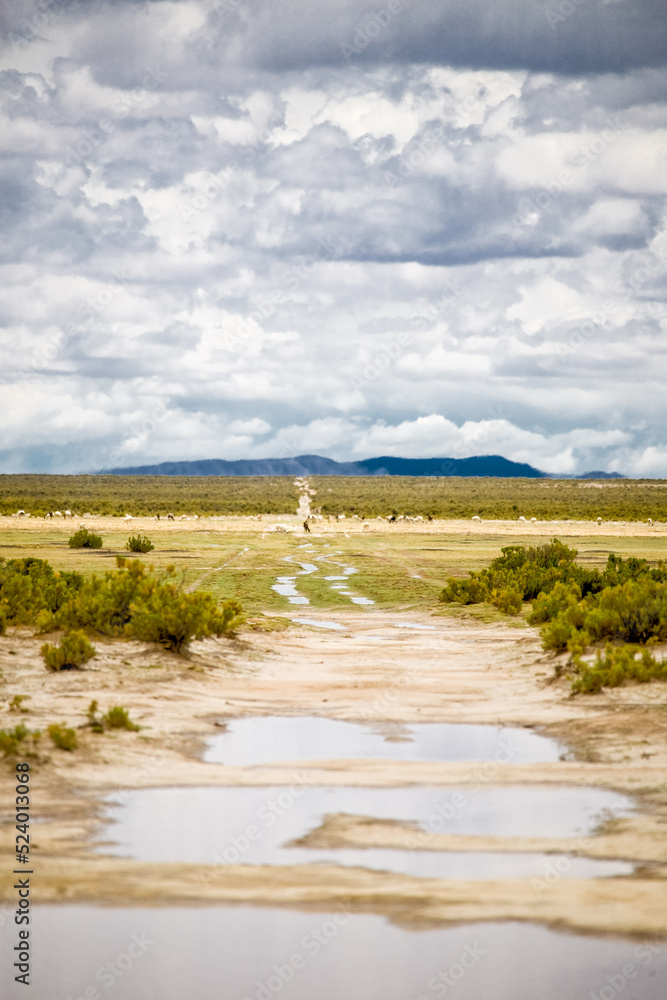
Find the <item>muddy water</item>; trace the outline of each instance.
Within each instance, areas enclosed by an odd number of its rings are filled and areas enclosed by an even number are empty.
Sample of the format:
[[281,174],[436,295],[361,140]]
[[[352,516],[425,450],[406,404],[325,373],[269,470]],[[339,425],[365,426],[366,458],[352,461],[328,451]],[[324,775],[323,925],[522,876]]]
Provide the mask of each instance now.
[[498,923],[416,930],[399,927],[378,916],[352,913],[344,909],[323,912],[237,907],[137,909],[54,906],[33,909],[32,939],[36,949],[30,990],[14,982],[9,948],[2,948],[0,971],[8,1000],[30,995],[33,1000],[97,1000],[107,996],[117,1000],[271,1000],[278,995],[286,1000],[433,1000],[438,997],[472,1000],[603,1000],[619,996],[626,1000],[663,1000],[667,971],[667,948],[651,942],[602,939],[559,933],[532,924]]
[[[543,855],[454,853],[367,849],[312,849],[288,845],[320,826],[326,814],[341,813],[415,822],[424,832],[427,845],[429,832],[479,835],[587,838],[603,817],[627,815],[633,806],[627,797],[599,789],[535,787],[483,788],[477,789],[412,787],[378,788],[307,787],[296,778],[293,786],[268,788],[246,787],[167,788],[125,792],[122,806],[109,805],[109,823],[101,830],[98,841],[103,852],[144,861],[176,861],[210,864],[256,864],[287,865],[325,862],[399,872],[419,876],[470,878],[545,875],[558,859]],[[632,864],[581,859],[566,864],[561,874],[568,877],[604,876],[630,873]]]
[[268,716],[222,720],[226,728],[210,740],[204,755],[204,761],[237,766],[252,766],[284,761],[375,758],[401,760],[476,761],[495,761],[499,763],[540,763],[557,761],[565,750],[561,745],[528,729],[496,727],[484,725],[428,723],[421,724],[382,723],[371,726],[318,717],[286,717]]

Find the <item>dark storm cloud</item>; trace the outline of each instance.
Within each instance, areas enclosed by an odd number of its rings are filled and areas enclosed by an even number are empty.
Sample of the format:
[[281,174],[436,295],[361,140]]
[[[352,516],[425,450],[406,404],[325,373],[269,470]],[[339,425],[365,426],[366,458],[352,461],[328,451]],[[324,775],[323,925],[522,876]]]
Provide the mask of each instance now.
[[[391,0],[370,6],[363,0],[327,0],[313,4],[310,0],[251,0],[235,4],[237,17],[221,21],[220,32],[238,30],[243,39],[244,59],[252,66],[277,72],[341,63],[341,58],[352,64],[365,65],[425,63],[469,68],[522,69],[571,75],[625,72],[633,68],[664,66],[667,59],[667,18],[662,0],[640,0],[613,2],[598,0],[501,0]],[[225,11],[224,1],[217,8]]]

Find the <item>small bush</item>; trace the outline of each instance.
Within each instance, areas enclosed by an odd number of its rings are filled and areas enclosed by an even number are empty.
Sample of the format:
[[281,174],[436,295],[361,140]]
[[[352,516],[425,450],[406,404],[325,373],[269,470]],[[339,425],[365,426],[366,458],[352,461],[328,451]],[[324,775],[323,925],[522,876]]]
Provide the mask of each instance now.
[[41,732],[38,730],[30,731],[24,723],[20,723],[12,730],[4,730],[0,731],[0,749],[3,753],[3,757],[15,756],[20,754],[22,756],[35,756],[37,751],[37,746],[38,742],[41,737]]
[[168,650],[179,653],[193,639],[199,639],[212,634],[229,634],[243,619],[241,605],[235,601],[225,601],[219,609],[212,594],[197,592],[188,595],[174,585],[162,585],[156,589],[140,603],[132,606],[131,634],[139,639],[158,643]]
[[102,733],[104,731],[103,718],[99,714],[99,707],[98,702],[95,698],[90,704],[87,711],[88,722],[94,732]]
[[0,608],[0,636],[5,634],[7,625],[7,621],[6,614],[4,608]]
[[153,550],[154,546],[147,536],[136,535],[138,536],[130,536],[125,546],[125,548],[129,551],[137,553],[146,553]]
[[60,645],[55,646],[46,643],[40,648],[48,669],[55,671],[78,669],[95,655],[95,649],[88,641],[84,633],[80,631],[69,631],[64,635]]
[[579,675],[572,684],[572,693],[597,693],[604,687],[616,687],[631,679],[639,683],[645,683],[655,679],[667,680],[667,661],[658,661],[645,649],[639,649],[633,645],[629,644],[621,647],[607,646],[604,655],[598,653],[593,664],[586,663],[578,655],[573,658],[574,665]]
[[76,733],[74,729],[65,727],[64,724],[51,724],[48,728],[48,733],[55,746],[60,749],[66,751],[72,751],[78,748],[78,741]]
[[68,544],[70,548],[85,548],[98,549],[102,547],[103,542],[102,537],[89,531],[86,527],[82,527],[73,535],[69,539]]
[[94,732],[101,733],[108,729],[125,729],[129,731],[139,731],[141,727],[130,720],[128,710],[121,706],[113,706],[102,716],[99,712],[99,706],[97,700],[93,700],[90,704],[87,713],[90,726]]
[[9,711],[11,712],[15,711],[24,713],[28,713],[29,711],[28,707],[23,707],[23,702],[30,699],[31,696],[21,695],[20,694],[13,697],[9,704]]
[[110,729],[125,729],[129,731],[139,731],[140,726],[130,720],[128,710],[121,706],[113,706],[102,717],[102,722],[104,727]]

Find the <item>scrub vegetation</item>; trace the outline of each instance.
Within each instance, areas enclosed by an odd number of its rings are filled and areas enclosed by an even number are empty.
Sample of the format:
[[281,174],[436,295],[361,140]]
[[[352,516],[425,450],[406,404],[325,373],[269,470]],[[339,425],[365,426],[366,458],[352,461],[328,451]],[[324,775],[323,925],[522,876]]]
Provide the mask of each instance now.
[[[656,678],[667,678],[667,664],[655,659],[646,647],[667,641],[667,563],[661,562],[654,566],[647,560],[634,557],[625,559],[610,552],[605,569],[581,566],[576,561],[578,551],[555,539],[540,546],[508,546],[486,569],[470,573],[467,579],[450,578],[441,595],[442,602],[466,605],[487,602],[507,614],[519,614],[527,601],[532,603],[527,623],[540,625],[544,648],[558,653],[568,651],[571,655],[570,665],[578,675],[573,684],[574,692],[595,692],[606,686],[617,686],[627,679],[643,682]],[[604,642],[607,646],[603,655],[599,651],[593,665],[582,658],[587,650]]]
[[146,553],[155,549],[155,547],[147,536],[136,535],[138,536],[130,536],[125,546],[126,550],[135,553]]
[[[307,477],[316,492],[313,504],[323,514],[368,517],[399,515],[444,518],[518,519],[561,520],[667,520],[667,481],[520,479],[380,476],[372,477]],[[72,510],[78,517],[87,514],[106,516],[229,515],[286,514],[295,512],[299,496],[292,477],[231,477],[0,475],[0,514],[15,514],[19,509],[41,518],[54,511]]]
[[97,700],[92,700],[87,711],[88,722],[93,732],[102,733],[110,729],[122,729],[130,731],[139,731],[141,727],[133,722],[129,717],[129,713],[127,709],[121,706],[112,706],[105,714],[100,714],[99,707]]
[[20,723],[12,729],[0,730],[0,750],[5,758],[12,756],[33,757],[37,755],[38,746],[42,733],[38,730],[30,730],[24,723]]
[[48,669],[58,672],[62,670],[78,669],[95,656],[95,649],[88,641],[82,631],[72,631],[66,632],[59,646],[46,643],[42,646],[41,651]]
[[6,624],[35,626],[41,633],[62,629],[65,633],[59,645],[44,644],[42,650],[47,666],[56,671],[80,667],[95,654],[86,635],[133,638],[156,642],[173,652],[182,652],[192,639],[213,635],[231,634],[243,619],[241,605],[235,600],[227,600],[218,605],[212,594],[202,592],[188,593],[174,580],[175,570],[171,565],[157,575],[138,560],[128,562],[124,557],[116,556],[117,568],[100,576],[94,573],[87,578],[77,572],[55,571],[47,561],[31,557],[0,562],[0,612]]
[[76,732],[73,728],[66,727],[65,724],[54,723],[48,726],[47,732],[53,743],[59,749],[70,752],[78,748],[78,740]]
[[68,544],[70,548],[85,548],[98,549],[102,547],[103,541],[101,536],[91,532],[85,527],[81,527],[75,534],[70,537]]

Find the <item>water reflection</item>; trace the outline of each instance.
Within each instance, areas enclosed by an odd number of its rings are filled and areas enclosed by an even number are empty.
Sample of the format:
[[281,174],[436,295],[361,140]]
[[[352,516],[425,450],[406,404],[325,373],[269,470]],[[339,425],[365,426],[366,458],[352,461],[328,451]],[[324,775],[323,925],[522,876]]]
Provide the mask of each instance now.
[[[490,923],[415,930],[393,925],[380,916],[355,913],[340,906],[325,912],[239,907],[129,909],[75,906],[37,906],[33,911],[33,940],[39,945],[34,957],[30,995],[33,1000],[61,1000],[107,996],[123,1000],[271,1000],[278,995],[288,1000],[426,1000],[452,996],[459,1000],[569,1000],[610,997],[622,979],[629,988],[613,993],[631,1000],[663,1000],[667,963],[667,950],[661,943],[580,936],[523,923]],[[0,969],[8,1000],[23,998],[26,989],[13,981],[11,950],[4,947],[0,956]]]
[[499,763],[540,763],[557,761],[564,749],[560,744],[529,729],[467,724],[431,723],[399,724],[382,722],[372,726],[320,717],[263,716],[227,719],[224,731],[211,738],[204,754],[204,761],[238,766],[252,766],[285,761],[371,758],[426,761],[495,761]]
[[[359,849],[315,849],[288,845],[319,827],[326,815],[343,814],[413,822],[424,832],[423,842],[427,847],[430,834],[582,838],[590,835],[602,817],[629,815],[633,805],[627,797],[601,789],[564,787],[440,788],[417,786],[393,788],[361,788],[306,786],[296,777],[292,786],[176,788],[137,790],[126,793],[122,806],[111,806],[110,822],[100,834],[104,852],[149,861],[218,864],[257,864],[290,865],[322,862],[400,872],[420,876],[473,878],[544,875],[549,858],[545,855],[470,854],[453,852]],[[622,874],[632,870],[632,865],[580,860],[566,867],[565,876]]]

